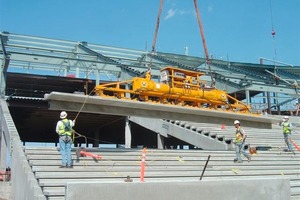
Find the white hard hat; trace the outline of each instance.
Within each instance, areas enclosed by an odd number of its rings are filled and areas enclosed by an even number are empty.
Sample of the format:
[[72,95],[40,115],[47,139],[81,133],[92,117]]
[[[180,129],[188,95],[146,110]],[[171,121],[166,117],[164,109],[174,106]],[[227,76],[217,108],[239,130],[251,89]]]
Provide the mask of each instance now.
[[237,120],[234,121],[234,126],[235,124],[239,124],[241,123]]
[[289,117],[288,116],[284,116],[284,119],[289,119]]
[[63,119],[67,117],[67,113],[64,111],[63,110],[60,114],[60,118]]

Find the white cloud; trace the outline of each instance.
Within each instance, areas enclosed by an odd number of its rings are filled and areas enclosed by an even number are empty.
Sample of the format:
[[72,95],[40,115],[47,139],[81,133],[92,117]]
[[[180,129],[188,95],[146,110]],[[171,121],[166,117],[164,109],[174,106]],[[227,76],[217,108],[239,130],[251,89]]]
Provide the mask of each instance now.
[[177,9],[175,10],[171,8],[171,9],[168,10],[168,14],[167,15],[164,19],[166,20],[171,18],[174,17],[177,12]]
[[210,4],[210,6],[208,6],[208,13],[212,13],[213,12],[213,8]]

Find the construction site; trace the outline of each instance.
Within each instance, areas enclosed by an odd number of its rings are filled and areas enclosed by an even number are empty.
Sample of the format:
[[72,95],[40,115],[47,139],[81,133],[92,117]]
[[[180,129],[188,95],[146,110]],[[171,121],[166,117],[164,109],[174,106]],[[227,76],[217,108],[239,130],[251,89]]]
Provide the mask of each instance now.
[[[158,33],[162,2],[159,9],[151,52],[139,50],[94,44],[87,41],[80,42],[12,33],[5,31],[0,33],[1,44],[0,117],[1,121],[0,148],[0,200],[59,200],[104,199],[115,200],[156,199],[160,200],[189,199],[230,200],[234,199],[293,200],[300,200],[300,98],[299,94],[300,66],[291,66],[278,61],[266,64],[269,60],[263,58],[257,63],[246,63],[210,58],[196,0],[195,9],[205,54],[205,58],[156,51],[155,44]],[[74,121],[75,125],[72,134],[72,168],[61,167],[60,135],[54,130],[63,110],[67,113],[67,118]],[[248,134],[242,148],[252,157],[236,163],[236,129],[234,125],[236,119]],[[289,120],[293,127],[290,140],[294,150],[288,149],[284,139],[281,123],[284,116],[288,116]]]

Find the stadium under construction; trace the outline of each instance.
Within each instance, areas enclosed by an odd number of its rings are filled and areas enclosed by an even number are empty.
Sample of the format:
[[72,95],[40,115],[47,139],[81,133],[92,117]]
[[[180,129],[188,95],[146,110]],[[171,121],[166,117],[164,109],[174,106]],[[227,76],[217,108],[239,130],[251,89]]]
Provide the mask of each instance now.
[[[246,187],[239,197],[245,199],[291,199],[295,200],[300,198],[300,155],[298,150],[300,141],[299,126],[299,94],[300,66],[294,66],[262,58],[256,64],[214,59],[210,58],[208,67],[207,59],[193,56],[158,52],[152,52],[93,44],[86,41],[79,42],[2,32],[1,37],[1,123],[1,149],[0,170],[10,167],[12,171],[11,199],[95,199],[102,195],[107,195],[107,199],[136,199],[129,195],[144,195],[144,199],[153,199],[153,193],[157,192],[157,199],[187,199],[202,195],[204,199],[233,199],[236,194],[234,188],[242,184]],[[62,109],[66,111],[69,119],[76,119],[76,133],[72,152],[74,163],[74,169],[59,169],[60,158],[55,127]],[[235,155],[233,139],[235,132],[233,125],[234,119],[239,119],[247,131],[248,135],[246,149],[253,147],[256,151],[251,161],[237,164],[232,161]],[[211,87],[206,91],[211,91],[216,88],[227,94],[232,103],[226,101],[198,100],[191,96],[193,87],[204,95],[204,87],[196,88],[198,79],[193,79],[186,85],[187,78],[200,72],[202,84]],[[285,145],[279,124],[283,115],[289,115],[294,127],[293,140],[295,147],[295,155],[285,151]],[[154,88],[151,92],[144,90],[138,93],[125,81],[143,79],[150,70]],[[81,147],[85,147],[88,152],[101,155],[100,161],[89,157],[76,157],[76,151]],[[143,148],[147,148],[145,176],[141,187],[140,165]],[[168,74],[174,84],[164,84],[164,69],[177,69],[175,75]],[[100,87],[123,82],[114,89]],[[176,95],[171,94],[172,87],[183,88],[175,91]],[[240,105],[249,105],[247,113]],[[208,192],[212,186],[218,193]],[[167,92],[163,94],[159,93],[165,86]],[[225,187],[229,184],[234,187]],[[265,188],[261,189],[261,183]]]

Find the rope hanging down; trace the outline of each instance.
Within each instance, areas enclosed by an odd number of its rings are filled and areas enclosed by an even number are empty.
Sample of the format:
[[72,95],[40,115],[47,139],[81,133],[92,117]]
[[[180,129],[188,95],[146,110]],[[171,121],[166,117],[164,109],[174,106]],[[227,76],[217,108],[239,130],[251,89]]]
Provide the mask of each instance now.
[[[95,89],[93,89],[88,95],[81,107],[76,116],[74,119],[74,121],[76,121],[83,108],[87,101],[89,97]],[[85,137],[85,141],[87,145],[87,140],[85,136],[79,134],[74,131],[73,133],[73,137],[72,138],[74,143],[75,139],[75,138],[79,138],[75,136],[75,132],[79,137]]]
[[88,95],[81,107],[76,116],[74,120],[76,121],[76,120],[81,112],[89,97],[92,93],[92,91],[93,93],[95,89],[93,89]]

